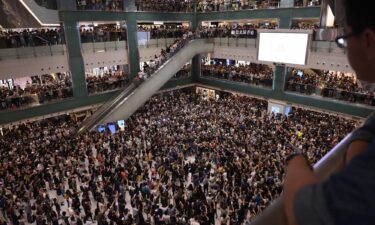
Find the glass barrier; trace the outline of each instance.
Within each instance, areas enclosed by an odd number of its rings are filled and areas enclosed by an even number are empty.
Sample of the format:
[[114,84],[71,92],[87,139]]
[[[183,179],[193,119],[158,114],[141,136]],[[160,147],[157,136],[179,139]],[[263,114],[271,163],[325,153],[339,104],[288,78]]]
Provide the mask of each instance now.
[[137,43],[139,44],[139,48],[156,48],[169,46],[175,43],[176,39],[172,38],[164,38],[158,39],[158,38],[156,39],[151,39],[141,42]]
[[203,69],[201,73],[201,76],[211,78],[230,81],[230,82],[239,83],[249,84],[255,86],[259,86],[268,87],[266,88],[272,87],[273,83],[273,75],[263,75],[247,74],[233,73],[230,71],[221,72],[217,72],[209,70],[205,70]]
[[300,83],[288,83],[286,86],[286,91],[295,92],[306,95],[314,95],[338,100],[347,102],[356,103],[372,106],[375,106],[375,98],[374,93],[368,93],[352,92],[340,89],[326,88],[317,87],[313,85],[306,84]]
[[65,45],[50,45],[48,46],[26,47],[20,48],[16,48],[0,49],[0,60],[17,59],[27,58],[38,57],[45,57],[52,56],[65,55],[66,53],[66,49]]
[[112,80],[110,80],[103,82],[88,81],[87,86],[89,94],[94,94],[112,91],[114,91],[125,88],[129,83],[129,80],[124,78],[120,79]]
[[[249,47],[253,46],[253,47],[257,48],[257,41],[259,40],[252,38],[243,38],[215,37],[214,40],[215,45],[221,46],[236,47]],[[311,52],[324,52],[332,54],[346,54],[346,50],[344,49],[339,48],[335,42],[329,41],[312,41],[311,44]]]
[[323,52],[337,54],[346,54],[346,50],[344,49],[339,48],[336,43],[337,42],[327,41],[312,41],[311,44],[311,52]]
[[44,104],[65,99],[73,97],[73,91],[72,87],[66,87],[64,88],[40,88],[37,93],[31,94],[23,94],[16,96],[17,95],[5,96],[0,96],[0,110],[14,110],[27,108]]
[[73,97],[72,82],[71,76],[69,72],[63,73],[55,73],[32,76],[28,77],[14,78],[4,80],[0,80],[0,110],[11,110],[28,107],[40,105],[48,102],[60,100],[68,98]]
[[82,51],[82,53],[96,53],[112,51],[125,50],[127,49],[127,42],[123,41],[115,41],[111,42],[100,42],[84,43],[81,45]]
[[306,0],[308,1],[302,0],[294,0],[294,7],[316,7],[321,5],[322,4],[322,0]]
[[190,77],[191,75],[191,67],[189,63],[188,65],[186,65],[171,78],[173,80],[174,80]]
[[231,38],[225,37],[227,38],[222,38],[218,37],[220,38],[214,38],[214,41],[215,45],[221,46],[225,46],[240,47],[238,46],[244,47],[248,47],[252,46],[256,48],[257,46],[257,39],[249,38]]
[[0,97],[0,110],[14,110],[27,108],[44,104],[51,102],[65,99],[73,97],[73,91],[71,87],[65,87],[67,88],[49,89],[42,89],[36,94],[23,94],[19,96],[12,96]]

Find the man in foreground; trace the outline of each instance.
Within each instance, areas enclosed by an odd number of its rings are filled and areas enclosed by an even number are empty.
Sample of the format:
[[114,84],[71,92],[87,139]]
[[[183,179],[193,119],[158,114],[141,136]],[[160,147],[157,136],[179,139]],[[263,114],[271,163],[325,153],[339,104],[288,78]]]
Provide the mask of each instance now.
[[[330,176],[327,180],[319,182],[303,154],[295,153],[290,156],[287,161],[287,170],[284,188],[284,207],[289,225],[324,225],[328,224],[343,225],[360,225],[375,224],[375,116],[371,115],[363,126],[354,132],[349,144],[345,158],[345,167],[337,173]],[[336,41],[340,48],[347,48],[348,59],[358,78],[367,90],[371,90],[375,81],[375,15],[373,11],[374,1],[368,1],[361,3],[354,0],[343,0],[346,13],[345,35],[338,37]]]

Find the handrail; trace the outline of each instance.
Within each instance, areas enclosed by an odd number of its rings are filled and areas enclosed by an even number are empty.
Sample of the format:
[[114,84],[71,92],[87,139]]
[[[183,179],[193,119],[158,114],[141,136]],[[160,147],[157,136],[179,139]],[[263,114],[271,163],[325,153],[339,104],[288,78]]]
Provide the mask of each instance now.
[[[320,160],[314,165],[314,172],[316,176],[317,176],[319,180],[324,180],[332,174],[337,171],[343,166],[344,162],[344,158],[348,143],[350,138],[352,134],[350,133],[338,144],[330,151]],[[284,211],[283,202],[283,196],[281,196],[277,199],[258,216],[251,222],[251,225],[287,225],[286,218]]]
[[44,42],[44,44],[50,45],[50,42],[42,37],[38,35],[36,35],[34,36]]

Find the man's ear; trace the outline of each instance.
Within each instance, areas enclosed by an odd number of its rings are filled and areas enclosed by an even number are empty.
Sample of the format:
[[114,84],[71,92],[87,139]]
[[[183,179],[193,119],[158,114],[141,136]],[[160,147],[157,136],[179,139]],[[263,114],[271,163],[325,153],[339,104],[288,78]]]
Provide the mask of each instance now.
[[366,46],[365,46],[367,50],[367,56],[369,60],[374,61],[375,61],[375,31],[369,28],[367,28],[364,32],[365,42]]

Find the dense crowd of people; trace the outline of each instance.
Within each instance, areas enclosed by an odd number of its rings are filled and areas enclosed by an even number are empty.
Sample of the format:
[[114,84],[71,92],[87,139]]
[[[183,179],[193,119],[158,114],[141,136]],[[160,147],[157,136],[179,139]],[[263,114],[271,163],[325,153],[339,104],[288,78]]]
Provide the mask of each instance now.
[[24,124],[1,130],[0,171],[0,220],[1,224],[86,224],[194,225],[199,224],[247,224],[282,192],[284,159],[291,150],[291,145],[304,150],[313,163],[318,160],[356,126],[358,122],[326,114],[294,108],[289,116],[267,114],[267,102],[247,97],[221,93],[219,98],[207,99],[187,91],[175,91],[154,96],[126,122],[125,129],[114,134],[93,132],[78,136],[74,134],[78,123],[67,116]]
[[130,81],[128,77],[125,73],[125,72],[119,69],[117,70],[109,70],[102,75],[94,75],[86,73],[86,79],[88,91],[89,94],[97,93],[114,90],[120,89],[125,87],[129,82]]
[[63,29],[59,28],[43,28],[41,29],[20,29],[22,30],[16,29],[0,30],[0,49],[5,48],[30,47],[35,46],[63,44],[65,43],[65,38]]
[[224,79],[235,82],[248,83],[248,84],[265,86],[268,87],[272,87],[273,82],[273,78],[274,72],[272,68],[266,65],[250,63],[249,65],[244,65],[240,64],[236,66],[237,65],[222,65],[224,64],[206,65],[202,64],[201,68],[201,72],[202,76],[215,77],[213,78]]
[[[5,48],[15,48],[24,47],[43,46],[50,45],[65,44],[65,36],[64,32],[62,28],[50,28],[44,29],[34,29],[12,30],[13,29],[6,30],[0,30],[0,49]],[[113,25],[104,26],[90,27],[89,28],[83,27],[80,28],[81,43],[94,42],[124,41],[128,40],[127,39],[127,32],[125,28],[120,28]]]
[[170,38],[180,38],[184,36],[182,35],[189,31],[189,28],[187,27],[182,26],[176,27],[170,28],[172,27],[167,27],[162,25],[158,27],[154,26],[152,27],[148,27],[140,25],[138,27],[138,31],[149,32],[150,32],[150,37],[151,39]]
[[123,0],[76,0],[76,5],[78,10],[89,10],[108,11],[123,11]]
[[0,86],[0,110],[5,110],[16,109],[36,104],[41,104],[55,100],[60,99],[68,98],[73,96],[72,85],[71,77],[69,73],[57,73],[53,75],[47,74],[39,76],[35,76],[31,77],[31,82],[27,81],[25,87],[22,89],[20,85],[16,85],[11,88],[8,86]]
[[301,70],[292,70],[291,74],[287,80],[287,85],[286,90],[298,92],[310,95],[313,94],[319,94],[324,97],[335,98],[341,100],[357,103],[360,103],[375,106],[375,97],[373,92],[369,92],[363,89],[356,79],[355,75],[351,74],[347,74],[339,72],[329,71],[319,71],[312,73],[307,73]]

